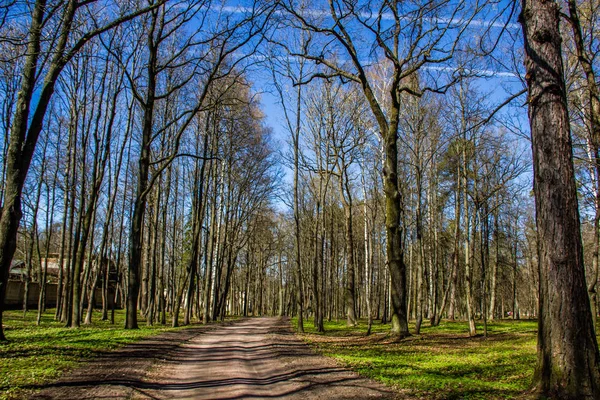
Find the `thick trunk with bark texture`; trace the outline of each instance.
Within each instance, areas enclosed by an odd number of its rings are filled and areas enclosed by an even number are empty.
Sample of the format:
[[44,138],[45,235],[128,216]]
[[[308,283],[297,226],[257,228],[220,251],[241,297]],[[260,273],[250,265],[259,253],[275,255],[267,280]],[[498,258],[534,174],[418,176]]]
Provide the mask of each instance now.
[[6,171],[4,199],[0,216],[0,340],[5,340],[2,323],[2,316],[11,263],[16,248],[17,232],[22,215],[21,206],[21,197],[26,171],[23,171],[21,148],[25,140],[31,100],[33,95],[37,66],[40,50],[40,41],[46,2],[41,0],[36,2],[32,16],[27,53],[23,70],[21,85],[17,101],[15,114],[11,131],[9,147],[5,164]]
[[527,81],[529,89],[529,115],[531,130],[534,165],[534,188],[536,203],[536,223],[539,236],[538,255],[540,266],[540,300],[538,342],[538,362],[534,379],[535,388],[541,396],[565,399],[594,399],[600,397],[600,359],[586,287],[572,150],[566,92],[561,54],[561,38],[559,28],[559,7],[556,2],[544,0],[523,0],[521,19],[525,40]]
[[397,145],[397,125],[390,128],[385,139],[385,157],[384,182],[386,217],[386,251],[391,279],[391,300],[392,312],[391,319],[392,325],[391,334],[402,337],[409,336],[408,324],[406,290],[407,285],[406,278],[406,266],[404,262],[402,241],[401,216],[401,196],[398,183],[398,154]]

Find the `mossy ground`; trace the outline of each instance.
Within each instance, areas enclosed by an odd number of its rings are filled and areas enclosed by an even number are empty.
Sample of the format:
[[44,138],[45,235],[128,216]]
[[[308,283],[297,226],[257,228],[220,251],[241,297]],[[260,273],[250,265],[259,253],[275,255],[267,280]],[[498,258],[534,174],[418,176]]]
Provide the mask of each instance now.
[[[366,337],[366,321],[362,319],[357,327],[347,327],[345,320],[325,322],[325,333],[316,333],[311,320],[305,323],[306,334],[302,338],[323,354],[334,358],[363,375],[385,383],[409,398],[438,399],[502,399],[521,398],[526,394],[532,379],[536,360],[536,342],[537,322],[525,320],[519,321],[506,320],[491,322],[488,327],[488,337],[478,336],[471,338],[468,334],[468,325],[464,322],[443,321],[438,327],[423,326],[420,333],[398,341],[388,335],[390,326],[374,322],[372,336]],[[482,333],[483,327],[478,324],[478,332]]]
[[22,311],[5,311],[4,316],[4,327],[8,342],[0,343],[0,400],[25,397],[29,386],[43,384],[59,378],[64,372],[73,368],[80,362],[90,359],[102,353],[162,332],[171,328],[160,325],[145,326],[145,322],[141,321],[139,330],[123,330],[125,314],[121,309],[116,312],[114,325],[96,318],[91,325],[76,329],[64,328],[62,323],[54,321],[54,310],[48,310],[43,316],[40,326],[35,325],[36,311],[28,312],[24,319]]

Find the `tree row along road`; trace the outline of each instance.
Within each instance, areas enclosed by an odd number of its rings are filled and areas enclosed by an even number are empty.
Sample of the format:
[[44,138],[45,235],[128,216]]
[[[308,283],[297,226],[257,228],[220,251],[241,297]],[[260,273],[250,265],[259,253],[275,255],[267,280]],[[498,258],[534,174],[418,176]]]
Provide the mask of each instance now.
[[339,366],[332,360],[316,354],[290,331],[288,320],[280,318],[256,318],[241,320],[210,330],[195,328],[165,334],[109,355],[75,371],[53,385],[42,390],[34,399],[95,399],[100,398],[123,399],[225,399],[270,398],[311,399],[390,399],[396,397],[388,389]]

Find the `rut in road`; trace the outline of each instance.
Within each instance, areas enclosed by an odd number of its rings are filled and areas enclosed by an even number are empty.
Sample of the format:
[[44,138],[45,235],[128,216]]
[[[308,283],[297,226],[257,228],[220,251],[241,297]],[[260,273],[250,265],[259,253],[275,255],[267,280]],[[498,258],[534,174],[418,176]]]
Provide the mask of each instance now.
[[[124,371],[117,372],[125,366],[110,365],[110,361],[99,362],[96,369],[93,362],[87,368],[78,371],[37,395],[35,399],[72,398],[80,400],[102,398],[141,399],[264,399],[275,398],[298,399],[390,399],[395,398],[394,394],[382,385],[361,377],[346,369],[339,366],[332,360],[317,354],[292,334],[287,318],[253,318],[241,320],[209,331],[192,329],[169,334],[169,340],[154,339],[149,347],[150,354],[135,353],[121,358],[120,363],[126,363]],[[156,359],[144,367],[144,359],[150,357]],[[178,340],[183,342],[177,346],[173,344]],[[187,333],[188,337],[176,337]]]

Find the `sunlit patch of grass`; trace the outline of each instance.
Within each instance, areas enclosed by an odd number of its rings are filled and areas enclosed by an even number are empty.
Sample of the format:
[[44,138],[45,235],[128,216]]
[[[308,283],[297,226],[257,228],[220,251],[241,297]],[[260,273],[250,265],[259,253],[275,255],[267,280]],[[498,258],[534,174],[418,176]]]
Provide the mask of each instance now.
[[[305,322],[306,334],[301,337],[323,354],[334,358],[363,375],[380,381],[411,397],[434,399],[508,399],[521,397],[530,385],[536,360],[536,343],[537,321],[493,321],[488,326],[488,337],[478,336],[470,339],[467,323],[458,321],[443,321],[438,327],[423,326],[420,334],[398,341],[389,335],[390,326],[374,322],[372,335],[366,338],[366,321],[362,320],[357,327],[347,327],[344,320],[325,322],[325,333],[316,333],[311,320]],[[478,332],[482,333],[482,326],[478,324]]]
[[0,344],[0,399],[9,399],[25,397],[26,393],[23,388],[33,385],[39,385],[56,379],[82,361],[89,359],[102,353],[159,333],[172,329],[161,325],[147,326],[142,322],[139,330],[123,330],[125,315],[123,311],[116,311],[114,325],[96,318],[93,324],[76,329],[64,328],[62,323],[54,321],[54,310],[49,310],[43,315],[40,326],[35,325],[36,311],[30,311],[24,319],[21,311],[4,311],[4,331],[9,341]]

